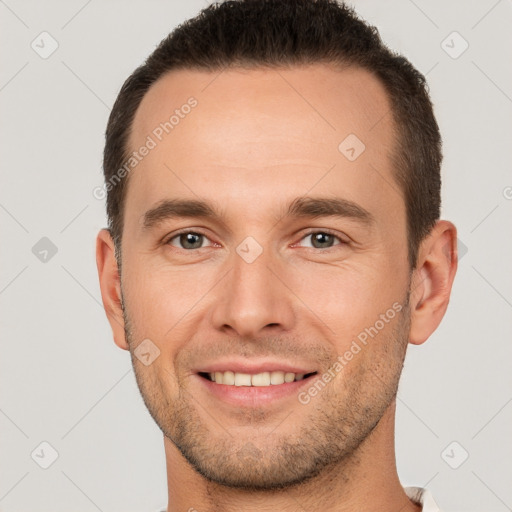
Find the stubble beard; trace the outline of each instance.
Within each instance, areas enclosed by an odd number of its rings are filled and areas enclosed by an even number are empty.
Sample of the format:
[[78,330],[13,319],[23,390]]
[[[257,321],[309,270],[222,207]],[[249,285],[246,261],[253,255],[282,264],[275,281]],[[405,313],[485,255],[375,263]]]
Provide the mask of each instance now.
[[[334,469],[338,475],[348,475],[347,467],[358,462],[358,449],[373,431],[395,398],[406,352],[410,326],[410,317],[407,297],[403,308],[389,332],[383,331],[372,343],[386,343],[386,358],[350,368],[349,378],[345,378],[345,369],[306,406],[297,402],[297,410],[293,410],[272,432],[263,436],[257,436],[255,427],[264,423],[267,418],[265,409],[254,409],[243,414],[246,436],[241,435],[238,425],[236,435],[211,418],[199,402],[183,385],[179,386],[179,392],[170,398],[164,383],[172,377],[170,372],[158,377],[139,362],[134,355],[136,344],[128,311],[123,307],[126,335],[140,393],[150,414],[163,433],[177,448],[192,468],[210,482],[223,486],[251,491],[275,491],[300,485]],[[290,435],[286,433],[287,426],[294,432]]]

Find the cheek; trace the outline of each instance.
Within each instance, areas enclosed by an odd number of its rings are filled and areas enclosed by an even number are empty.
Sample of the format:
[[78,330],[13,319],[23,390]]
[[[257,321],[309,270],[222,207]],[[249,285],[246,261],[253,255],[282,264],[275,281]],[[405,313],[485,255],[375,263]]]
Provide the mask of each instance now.
[[215,281],[212,268],[172,268],[168,265],[153,265],[148,261],[137,265],[125,265],[130,269],[123,280],[123,289],[134,330],[139,337],[157,340],[172,339],[181,339],[180,334],[190,331],[190,323],[194,321],[194,314],[202,299],[212,287]]
[[346,340],[371,326],[397,302],[401,301],[404,293],[402,280],[393,278],[396,274],[383,263],[379,268],[375,257],[365,265],[363,259],[353,264],[348,262],[336,265],[302,264],[294,266],[294,272],[289,276],[294,284],[290,287],[305,306],[305,314],[312,318],[317,317],[316,323],[323,323],[329,337]]

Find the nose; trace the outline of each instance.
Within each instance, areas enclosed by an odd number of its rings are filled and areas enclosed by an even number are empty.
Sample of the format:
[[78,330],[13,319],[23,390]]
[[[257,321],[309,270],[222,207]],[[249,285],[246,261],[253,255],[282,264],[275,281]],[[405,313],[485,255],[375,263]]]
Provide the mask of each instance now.
[[247,262],[234,250],[231,259],[231,269],[217,287],[212,320],[215,329],[227,333],[236,334],[241,337],[253,338],[272,332],[291,330],[295,321],[294,302],[294,296],[287,278],[289,271],[279,259],[264,251],[253,262]]

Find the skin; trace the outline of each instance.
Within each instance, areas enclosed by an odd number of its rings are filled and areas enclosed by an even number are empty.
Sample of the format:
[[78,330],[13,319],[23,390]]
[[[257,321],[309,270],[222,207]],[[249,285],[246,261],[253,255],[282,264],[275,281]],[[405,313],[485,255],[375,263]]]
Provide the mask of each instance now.
[[[184,70],[170,72],[151,87],[137,112],[129,145],[137,149],[160,123],[193,96],[199,103],[130,173],[124,213],[121,277],[109,231],[101,230],[97,238],[97,262],[103,303],[118,347],[130,351],[140,391],[150,412],[164,434],[168,478],[169,512],[193,510],[202,511],[417,511],[421,509],[407,498],[396,473],[394,439],[395,395],[408,343],[422,344],[438,326],[446,310],[457,265],[455,225],[441,219],[420,246],[417,267],[411,274],[407,258],[405,202],[392,176],[389,155],[394,143],[394,129],[388,97],[378,80],[362,69],[336,69],[323,63],[289,69],[236,69],[215,73]],[[301,404],[296,394],[264,406],[235,407],[208,393],[194,369],[223,356],[285,360],[317,369],[319,379],[364,329],[374,325],[395,303],[402,308],[354,358],[307,404]],[[314,218],[284,216],[289,203],[302,196],[347,198],[368,211],[375,221],[368,225],[353,218],[325,216]],[[150,230],[142,229],[143,214],[163,199],[201,199],[215,205],[223,216],[219,222],[206,218],[169,218]],[[353,132],[367,148],[351,163],[337,148],[341,141]],[[148,367],[133,356],[138,344],[149,338],[161,353]],[[247,236],[253,237],[264,251],[249,264],[235,250]],[[184,227],[204,235],[201,248],[180,245],[180,237],[169,238]],[[324,246],[314,246],[310,230],[335,234]]]

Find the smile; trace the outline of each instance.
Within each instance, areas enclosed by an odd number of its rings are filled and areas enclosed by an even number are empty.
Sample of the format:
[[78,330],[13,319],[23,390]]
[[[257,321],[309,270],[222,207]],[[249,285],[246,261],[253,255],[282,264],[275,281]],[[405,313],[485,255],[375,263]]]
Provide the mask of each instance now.
[[229,386],[241,386],[260,387],[284,384],[302,380],[316,374],[315,372],[305,374],[281,371],[268,371],[255,374],[244,373],[228,371],[222,372],[199,372],[200,376],[213,382]]

